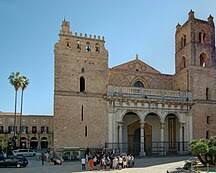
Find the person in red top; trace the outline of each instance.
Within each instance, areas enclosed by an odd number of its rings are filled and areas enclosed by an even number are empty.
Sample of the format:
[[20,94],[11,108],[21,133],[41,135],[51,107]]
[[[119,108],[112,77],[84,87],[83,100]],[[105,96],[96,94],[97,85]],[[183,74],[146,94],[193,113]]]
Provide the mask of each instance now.
[[94,168],[94,162],[92,158],[90,158],[88,162],[90,170],[92,171]]

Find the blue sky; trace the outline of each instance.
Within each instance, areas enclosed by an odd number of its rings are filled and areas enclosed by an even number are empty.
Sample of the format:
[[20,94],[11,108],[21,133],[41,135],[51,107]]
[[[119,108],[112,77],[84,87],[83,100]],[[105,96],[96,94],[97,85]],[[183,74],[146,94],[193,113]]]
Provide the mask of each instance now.
[[174,45],[175,28],[178,21],[181,25],[187,18],[188,11],[193,8],[196,17],[206,20],[210,13],[216,18],[216,0],[198,0],[194,1],[182,0],[153,0],[149,1],[145,0],[90,0],[16,0],[0,0],[0,57],[1,61],[0,66],[0,111],[14,111],[14,89],[9,83],[7,79],[11,72],[19,71],[30,79],[30,86],[25,90],[24,101],[24,114],[53,114],[53,108],[54,69],[54,59],[53,48],[58,39],[58,35],[61,23],[64,18],[70,21],[72,32],[80,32],[89,34],[104,35],[106,42],[106,46],[109,52],[109,67],[134,59],[135,54],[139,54],[140,59],[157,69],[163,73],[173,74],[175,66],[174,61],[175,56]]

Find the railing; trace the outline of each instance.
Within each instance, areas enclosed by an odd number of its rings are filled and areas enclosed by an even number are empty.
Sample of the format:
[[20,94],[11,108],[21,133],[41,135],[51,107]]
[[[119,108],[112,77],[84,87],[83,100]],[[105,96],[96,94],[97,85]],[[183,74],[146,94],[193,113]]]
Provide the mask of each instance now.
[[181,154],[185,154],[189,153],[188,142],[152,142],[151,144],[147,145],[143,143],[139,143],[135,142],[133,143],[105,143],[105,148],[111,149],[113,150],[117,153],[131,153],[135,155],[139,155],[141,145],[145,145],[145,151],[146,155],[150,156],[153,155],[164,155]]
[[124,87],[112,86],[108,86],[108,90],[107,95],[110,96],[116,96],[129,97],[133,97],[150,98],[157,99],[176,100],[183,100],[185,101],[190,100],[188,101],[192,100],[192,96],[191,92],[180,91],[168,90],[150,89],[141,88],[135,87]]

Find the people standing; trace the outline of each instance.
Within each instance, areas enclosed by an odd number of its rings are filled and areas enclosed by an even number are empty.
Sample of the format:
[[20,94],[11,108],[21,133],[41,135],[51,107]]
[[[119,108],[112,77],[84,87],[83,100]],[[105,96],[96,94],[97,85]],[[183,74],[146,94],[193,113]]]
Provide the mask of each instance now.
[[86,169],[86,160],[83,156],[81,160],[82,167],[82,171],[85,171]]
[[44,152],[42,152],[41,161],[42,159],[42,166],[44,166],[45,156]]
[[89,166],[89,169],[92,171],[94,168],[94,162],[92,158],[90,158],[88,162]]

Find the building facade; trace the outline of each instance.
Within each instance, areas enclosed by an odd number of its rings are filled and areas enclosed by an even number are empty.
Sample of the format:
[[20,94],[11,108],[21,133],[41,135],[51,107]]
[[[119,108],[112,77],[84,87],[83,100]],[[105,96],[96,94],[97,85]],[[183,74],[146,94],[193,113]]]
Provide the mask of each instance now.
[[28,148],[40,150],[41,149],[47,149],[53,147],[53,116],[41,115],[23,115],[21,119],[21,128],[20,127],[20,116],[18,113],[17,118],[15,130],[14,129],[14,113],[6,112],[0,112],[0,145],[4,148],[10,144],[14,135],[14,132],[16,129],[17,138],[16,143],[18,148],[20,145],[20,140],[21,142],[21,147],[24,148]]
[[121,152],[127,152],[142,155],[177,153],[183,153],[187,152],[187,145],[193,138],[207,138],[216,134],[216,130],[214,127],[216,123],[216,65],[215,42],[215,31],[213,17],[210,15],[207,20],[202,20],[195,18],[193,10],[188,13],[188,20],[182,25],[178,24],[176,27],[175,42],[175,59],[176,71],[174,75],[163,74],[139,59],[138,54],[132,61],[110,68],[108,66],[108,51],[105,47],[105,42],[104,37],[73,33],[70,29],[69,22],[63,20],[59,36],[59,40],[55,45],[55,80],[54,103],[54,148],[70,147],[91,148],[109,148],[117,150]]

